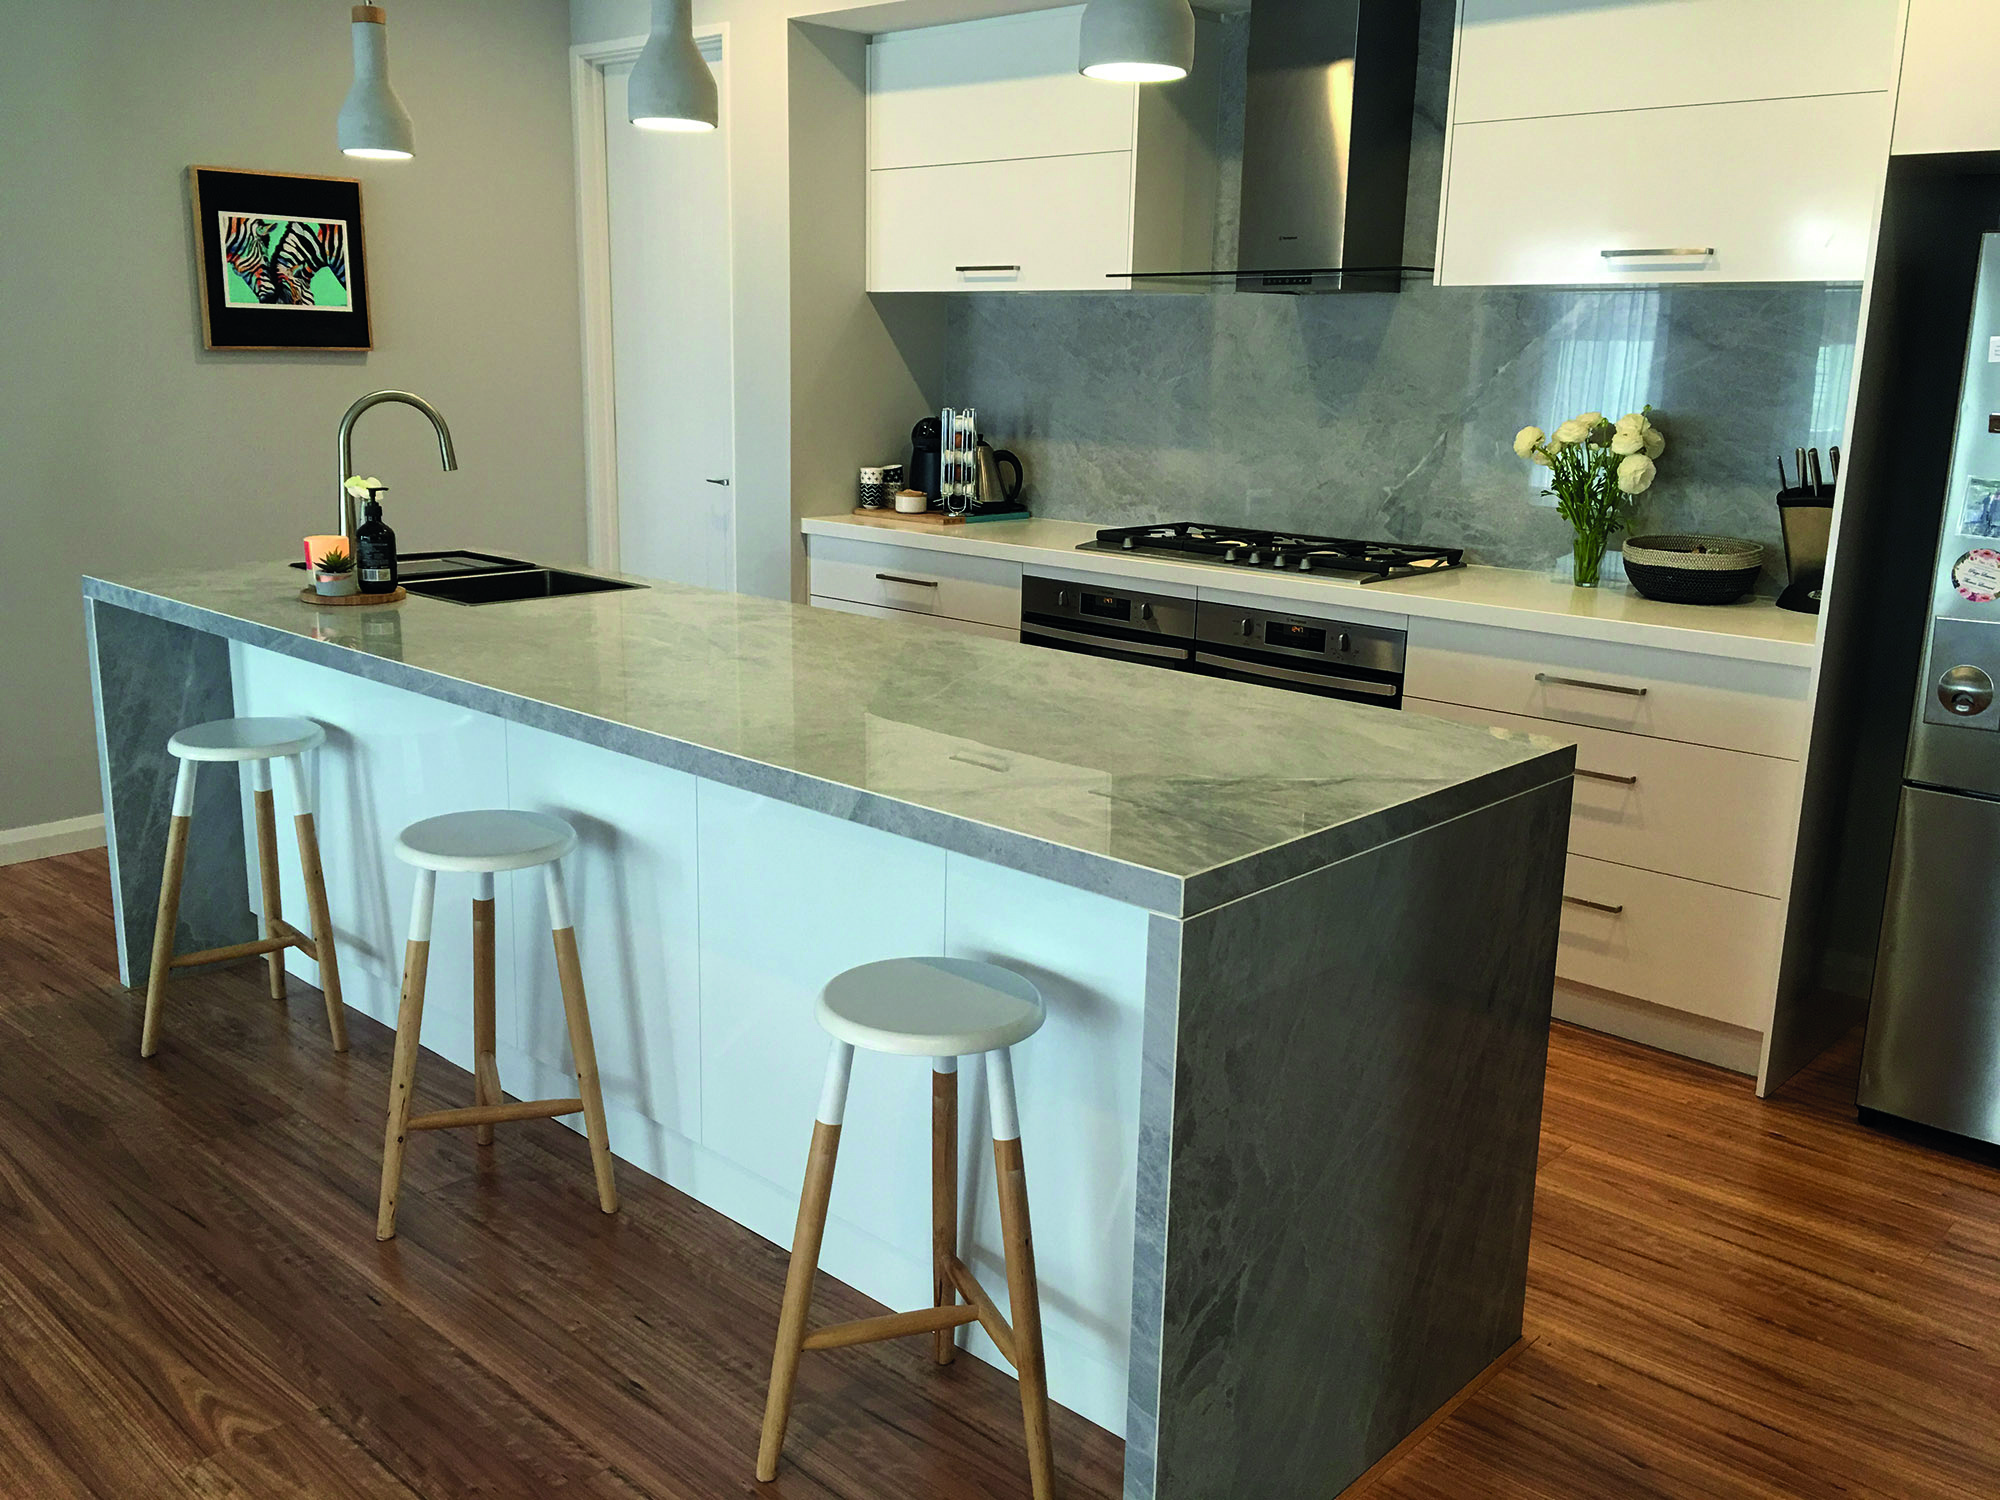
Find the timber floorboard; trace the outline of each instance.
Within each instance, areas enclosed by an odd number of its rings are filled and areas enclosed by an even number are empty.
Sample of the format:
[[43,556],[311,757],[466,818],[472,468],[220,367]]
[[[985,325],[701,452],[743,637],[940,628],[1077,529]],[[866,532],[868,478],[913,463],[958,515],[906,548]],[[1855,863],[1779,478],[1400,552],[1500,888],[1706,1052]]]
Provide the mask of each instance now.
[[[780,1480],[761,1487],[751,1477],[786,1252],[625,1164],[619,1216],[596,1212],[586,1142],[552,1120],[505,1126],[490,1149],[455,1131],[418,1141],[409,1155],[397,1240],[378,1245],[372,1227],[392,1033],[355,1014],[350,1055],[330,1053],[319,995],[295,980],[286,1006],[267,999],[260,962],[174,978],[160,1057],[136,1058],[142,997],[117,985],[102,851],[0,868],[0,1500],[439,1500],[1025,1496],[1027,1481],[1013,1381],[972,1359],[934,1367],[925,1339],[810,1355],[803,1365]],[[1778,1100],[1758,1102],[1744,1079],[1560,1025],[1551,1044],[1524,1351],[1368,1488],[1368,1500],[1587,1500],[1878,1496],[1900,1500],[1992,1500],[2000,1491],[2000,1171],[1858,1126],[1852,1106],[1858,1039],[1824,1057]],[[1120,1444],[1057,1410],[1058,1491],[1072,1500],[1118,1495]],[[470,1075],[427,1055],[417,1107],[446,1108],[471,1099]],[[822,1275],[815,1318],[867,1317],[881,1308]]]

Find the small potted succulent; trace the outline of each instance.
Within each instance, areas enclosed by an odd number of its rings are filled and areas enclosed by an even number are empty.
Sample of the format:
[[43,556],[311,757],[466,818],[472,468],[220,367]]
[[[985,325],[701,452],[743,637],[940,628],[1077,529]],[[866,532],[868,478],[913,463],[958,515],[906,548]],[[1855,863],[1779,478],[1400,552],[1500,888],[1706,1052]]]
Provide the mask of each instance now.
[[1597,587],[1604,552],[1612,532],[1628,528],[1639,496],[1652,486],[1656,475],[1656,462],[1666,447],[1666,438],[1650,421],[1650,406],[1611,422],[1598,412],[1584,413],[1563,423],[1550,435],[1537,426],[1523,427],[1514,440],[1515,454],[1551,471],[1545,493],[1556,497],[1558,511],[1573,529],[1573,581],[1577,587]]
[[315,591],[322,596],[344,596],[357,594],[358,586],[353,557],[343,544],[336,543],[325,548],[314,560],[312,570]]

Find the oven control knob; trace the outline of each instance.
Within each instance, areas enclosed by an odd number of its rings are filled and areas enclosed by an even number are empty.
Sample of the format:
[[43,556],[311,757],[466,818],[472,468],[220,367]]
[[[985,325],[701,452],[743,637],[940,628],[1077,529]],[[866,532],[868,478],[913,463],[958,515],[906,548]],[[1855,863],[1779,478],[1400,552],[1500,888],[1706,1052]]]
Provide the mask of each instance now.
[[1254,635],[1254,621],[1246,616],[1240,622],[1239,629],[1241,634],[1247,637]]
[[1056,597],[1056,603],[1059,608],[1067,608],[1070,603],[1070,597],[1067,590],[1058,590]]
[[1138,616],[1143,620],[1150,620],[1154,618],[1154,610],[1150,603],[1141,602],[1138,607]]
[[1940,701],[1950,713],[1963,717],[1974,717],[1986,711],[1993,704],[1994,688],[1992,679],[1984,670],[1968,665],[1959,665],[1945,672],[1938,681],[1937,688]]
[[1338,635],[1337,648],[1340,653],[1347,653],[1352,649],[1349,635],[1344,632]]

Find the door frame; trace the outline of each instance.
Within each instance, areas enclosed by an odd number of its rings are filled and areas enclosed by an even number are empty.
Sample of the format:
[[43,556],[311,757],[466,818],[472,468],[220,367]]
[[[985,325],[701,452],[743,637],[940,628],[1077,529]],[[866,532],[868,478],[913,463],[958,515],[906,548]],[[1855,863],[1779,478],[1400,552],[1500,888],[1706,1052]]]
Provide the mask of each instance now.
[[[637,59],[648,38],[640,35],[571,46],[570,57],[584,412],[587,564],[609,572],[620,569],[620,544],[607,157],[604,139],[605,68]],[[736,470],[734,176],[732,161],[725,166],[724,259],[729,268],[728,310],[732,374],[730,452],[731,505],[736,503],[733,485]],[[733,96],[726,22],[695,27],[696,45],[721,76],[721,130],[728,133]],[[735,560],[732,541],[731,571],[733,588]]]

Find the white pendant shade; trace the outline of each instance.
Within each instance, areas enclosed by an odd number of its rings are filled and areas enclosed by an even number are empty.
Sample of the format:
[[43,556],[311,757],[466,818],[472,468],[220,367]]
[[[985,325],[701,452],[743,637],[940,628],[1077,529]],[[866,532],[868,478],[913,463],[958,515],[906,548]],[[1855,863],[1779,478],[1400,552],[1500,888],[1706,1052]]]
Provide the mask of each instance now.
[[339,113],[337,128],[339,147],[348,156],[377,159],[408,159],[414,154],[414,134],[411,118],[387,80],[386,12],[379,6],[358,5],[351,12],[355,79]]
[[1196,28],[1189,0],[1089,0],[1080,23],[1079,72],[1105,81],[1147,83],[1172,81],[1185,77],[1193,66]]
[[664,131],[706,131],[716,128],[719,118],[719,98],[714,76],[694,40],[692,28],[692,0],[653,0],[651,32],[628,80],[628,119],[639,128]]

